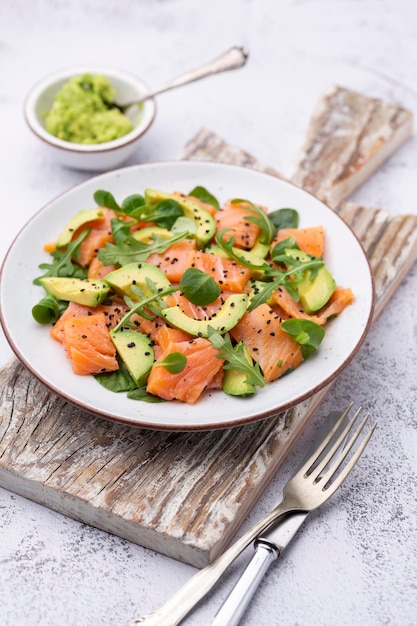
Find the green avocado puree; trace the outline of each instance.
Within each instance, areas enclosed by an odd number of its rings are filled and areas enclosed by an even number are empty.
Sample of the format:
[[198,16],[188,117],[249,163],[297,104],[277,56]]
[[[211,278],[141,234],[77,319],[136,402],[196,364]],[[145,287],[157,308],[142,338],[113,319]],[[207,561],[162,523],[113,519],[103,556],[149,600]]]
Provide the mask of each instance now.
[[65,141],[81,144],[98,144],[111,141],[123,136],[133,130],[133,125],[130,119],[115,108],[111,108],[116,92],[105,76],[85,74],[70,79],[56,95],[51,110],[45,114],[46,129],[49,133]]

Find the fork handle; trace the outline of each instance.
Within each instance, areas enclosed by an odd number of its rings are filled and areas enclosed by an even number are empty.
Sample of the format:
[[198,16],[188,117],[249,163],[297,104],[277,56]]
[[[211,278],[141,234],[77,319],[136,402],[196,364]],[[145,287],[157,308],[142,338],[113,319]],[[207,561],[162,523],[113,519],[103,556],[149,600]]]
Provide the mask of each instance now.
[[196,573],[175,593],[169,598],[167,602],[150,614],[140,617],[131,623],[131,626],[138,626],[144,624],[148,626],[177,626],[183,619],[214,586],[224,572],[228,567],[259,534],[263,532],[278,520],[282,515],[297,509],[295,505],[289,501],[284,500],[260,520],[229,548],[214,561]]
[[211,626],[237,626],[256,591],[263,577],[270,566],[279,556],[278,551],[268,544],[264,543],[257,543],[255,553],[248,565],[229,595],[217,613]]

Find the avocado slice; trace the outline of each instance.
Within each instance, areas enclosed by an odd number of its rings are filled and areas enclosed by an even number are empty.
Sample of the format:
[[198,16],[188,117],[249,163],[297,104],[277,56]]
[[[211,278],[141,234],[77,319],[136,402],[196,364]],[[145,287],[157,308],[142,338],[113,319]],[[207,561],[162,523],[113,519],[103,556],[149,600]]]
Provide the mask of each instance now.
[[147,283],[147,280],[153,281],[157,289],[164,289],[172,285],[163,272],[159,268],[149,263],[143,262],[126,264],[118,269],[111,272],[104,277],[104,281],[116,293],[122,296],[127,295],[133,299],[137,299],[132,289],[132,285],[137,285],[143,291],[146,296],[151,296],[152,293]]
[[135,231],[134,231],[132,235],[134,239],[146,244],[153,240],[156,235],[163,238],[168,239],[173,236],[172,232],[165,228],[160,227],[156,226],[148,226]]
[[109,292],[109,286],[103,280],[97,279],[83,279],[63,277],[42,277],[39,281],[49,294],[61,300],[74,302],[86,306],[95,307],[103,301]]
[[[246,381],[247,377],[246,373],[240,370],[234,369],[226,369],[224,373],[223,385],[222,388],[224,392],[230,395],[245,397],[256,393],[256,389],[255,385],[251,384]],[[243,343],[243,352],[246,359],[251,366],[253,361],[246,346]]]
[[197,229],[195,236],[197,246],[199,249],[204,248],[207,243],[212,239],[216,231],[216,224],[214,219],[211,214],[196,201],[179,195],[171,194],[159,190],[149,189],[145,189],[145,201],[153,207],[163,200],[169,199],[177,202],[183,210],[184,216],[192,220],[196,223]]
[[300,301],[305,311],[310,314],[318,311],[328,302],[336,287],[335,281],[332,275],[327,268],[324,266],[319,269],[316,277],[312,280],[309,279],[310,272],[308,270],[303,280],[298,286],[298,292],[300,296]]
[[206,247],[204,251],[211,254],[218,256],[222,258],[230,258],[226,251],[220,247],[217,243],[213,243]]
[[80,227],[98,219],[102,218],[104,214],[102,209],[98,208],[96,209],[88,209],[79,211],[68,223],[58,237],[56,244],[56,248],[64,247],[70,243],[74,234]]
[[242,317],[246,311],[249,297],[245,294],[233,294],[227,298],[223,305],[219,308],[217,312],[211,319],[203,320],[193,319],[186,315],[178,305],[166,308],[161,311],[161,316],[170,324],[175,327],[183,330],[194,336],[204,337],[208,338],[208,330],[209,326],[221,333],[225,333],[235,326]]
[[265,243],[264,243],[258,238],[255,243],[253,247],[251,248],[250,253],[258,257],[264,258],[268,255],[270,247],[271,246]]
[[[266,261],[259,256],[252,253],[252,251],[245,250],[232,246],[233,251],[238,256],[242,258],[242,264],[246,263],[250,264],[252,271],[252,276],[258,279],[262,279],[265,274],[265,267]],[[215,243],[208,246],[205,250],[205,252],[213,254],[222,258],[231,258],[223,248]],[[260,269],[255,269],[258,265]]]
[[154,352],[150,338],[141,332],[129,329],[123,328],[117,331],[111,329],[110,336],[117,352],[125,364],[129,372],[136,383],[139,387],[144,385],[154,362]]
[[[248,296],[249,296],[249,305],[253,298],[253,297],[263,290],[264,287],[269,284],[261,280],[255,279],[251,279],[247,282],[250,289]],[[271,296],[266,302],[268,305],[273,306],[275,302]]]
[[[314,279],[310,279],[311,272],[307,270],[303,279],[298,285],[297,290],[299,294],[301,303],[306,313],[311,314],[316,312],[322,308],[328,301],[336,288],[336,283],[332,275],[326,266],[322,266],[318,271]],[[296,249],[285,249],[285,254],[294,258],[298,258],[302,261],[307,261],[314,257]]]
[[[232,246],[232,250],[236,255],[241,257],[244,261],[254,266],[265,266],[265,259],[253,253],[252,250],[246,250],[238,248],[239,247]],[[224,258],[231,258],[222,247],[215,243],[208,246],[204,251]]]

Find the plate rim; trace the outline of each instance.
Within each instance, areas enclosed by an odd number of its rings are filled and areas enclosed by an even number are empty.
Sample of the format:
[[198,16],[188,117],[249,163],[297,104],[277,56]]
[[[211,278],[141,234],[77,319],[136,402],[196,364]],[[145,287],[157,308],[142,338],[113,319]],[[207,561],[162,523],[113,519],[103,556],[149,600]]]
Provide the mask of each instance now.
[[15,342],[3,317],[1,297],[0,301],[0,323],[6,338],[12,350],[20,362],[50,391],[79,409],[93,415],[127,426],[146,429],[172,432],[205,431],[217,430],[234,427],[239,427],[274,417],[296,406],[314,395],[332,383],[354,358],[365,340],[372,323],[375,306],[375,283],[369,260],[361,242],[349,224],[325,202],[313,193],[292,182],[274,175],[269,172],[230,163],[211,161],[196,161],[189,159],[182,160],[159,160],[122,167],[103,172],[75,184],[56,195],[33,214],[20,229],[12,240],[0,267],[0,283],[7,265],[8,259],[16,243],[22,235],[40,215],[47,211],[49,207],[63,197],[70,194],[74,191],[110,175],[116,176],[128,171],[152,167],[165,166],[185,167],[189,166],[206,167],[224,167],[243,172],[249,170],[261,176],[265,176],[297,189],[310,196],[320,203],[348,229],[360,248],[369,273],[371,292],[368,318],[360,336],[352,350],[339,366],[328,376],[304,393],[299,394],[294,400],[281,403],[278,407],[274,407],[239,418],[225,419],[220,422],[206,423],[202,425],[197,424],[157,423],[141,418],[137,419],[115,414],[86,406],[84,402],[78,400],[40,375],[32,364],[25,357],[21,352]]

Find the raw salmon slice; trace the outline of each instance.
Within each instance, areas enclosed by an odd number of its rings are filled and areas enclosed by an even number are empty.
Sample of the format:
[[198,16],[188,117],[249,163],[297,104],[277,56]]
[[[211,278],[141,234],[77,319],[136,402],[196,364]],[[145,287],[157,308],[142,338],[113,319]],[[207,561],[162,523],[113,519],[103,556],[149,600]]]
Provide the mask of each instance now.
[[260,230],[258,226],[252,222],[248,221],[248,217],[254,217],[253,211],[250,211],[247,204],[232,204],[228,202],[220,209],[214,215],[218,232],[224,229],[230,230],[225,235],[226,240],[231,236],[235,237],[234,246],[248,250],[253,247],[259,234]]
[[99,260],[97,255],[92,258],[92,259],[89,265],[87,277],[90,278],[97,278],[101,279],[111,272],[117,268],[113,265],[105,265]]
[[281,318],[266,304],[262,304],[253,310],[246,313],[235,327],[230,331],[230,335],[238,342],[243,342],[247,347],[252,358],[259,363],[265,379],[270,382],[297,367],[303,360],[300,347],[290,336],[281,329]]
[[329,300],[323,308],[317,313],[315,321],[319,324],[325,324],[330,318],[339,314],[350,304],[353,302],[354,298],[353,291],[349,288],[337,286]]
[[90,315],[68,319],[64,324],[63,344],[71,361],[73,372],[79,375],[95,374],[118,370],[118,363],[116,357],[116,350],[111,339],[109,334],[106,316],[103,311]]
[[165,324],[160,327],[157,332],[155,340],[158,345],[163,352],[171,343],[177,343],[186,342],[195,338],[191,335],[180,329],[171,328]]
[[207,389],[222,389],[223,385],[224,375],[224,371],[222,367],[213,378],[209,384],[207,385]]
[[337,315],[343,311],[354,299],[352,290],[348,288],[336,287],[336,288],[326,305],[315,314],[309,314],[305,312],[300,302],[295,302],[285,288],[281,287],[271,295],[272,298],[290,317],[309,320],[320,325],[325,325],[330,317]]
[[178,400],[193,405],[199,398],[204,390],[210,386],[223,365],[223,360],[216,357],[217,351],[206,338],[197,338],[190,341],[170,342],[157,360],[163,361],[169,353],[180,352],[186,356],[187,363],[183,371],[177,374],[172,374],[164,367],[153,367],[148,378],[147,391],[166,400]]
[[161,318],[157,316],[153,316],[152,319],[147,319],[139,315],[135,314],[130,317],[130,322],[135,325],[135,329],[150,337],[154,341],[155,341],[159,332],[162,327],[166,325],[165,321]]
[[159,268],[167,277],[172,283],[179,283],[186,269],[192,266],[194,259],[196,249],[194,240],[184,240],[173,244],[163,253],[153,253],[148,257],[147,262],[152,264]]
[[194,267],[205,272],[212,277],[222,290],[227,290],[235,293],[243,291],[247,282],[252,275],[252,271],[248,268],[233,260],[226,258],[222,258],[216,255],[200,251],[195,253]]
[[[80,245],[79,250],[80,255],[79,260],[80,265],[87,268],[97,254],[98,250],[104,247],[107,242],[113,242],[113,237],[111,227],[111,220],[117,216],[111,209],[101,207],[103,213],[103,217],[88,225],[90,232]],[[86,228],[83,225],[74,235],[73,240]]]
[[324,253],[325,237],[324,228],[321,226],[316,226],[314,227],[310,227],[298,229],[294,228],[288,228],[280,229],[276,235],[271,245],[271,251],[276,244],[288,238],[293,237],[302,251],[316,257],[322,258]]
[[62,343],[64,334],[64,327],[67,320],[82,317],[90,316],[100,312],[103,312],[106,318],[106,325],[109,330],[115,326],[127,310],[127,307],[122,300],[117,300],[114,304],[108,305],[99,305],[96,307],[90,307],[72,302],[70,302],[67,308],[58,320],[50,330],[50,334],[52,338]]

